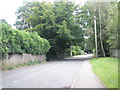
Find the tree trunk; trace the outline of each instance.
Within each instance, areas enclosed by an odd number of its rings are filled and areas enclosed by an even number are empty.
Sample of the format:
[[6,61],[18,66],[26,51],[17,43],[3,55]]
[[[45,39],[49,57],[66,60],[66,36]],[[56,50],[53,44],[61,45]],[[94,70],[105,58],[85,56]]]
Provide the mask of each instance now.
[[101,18],[100,11],[100,7],[99,10],[99,14],[100,26],[100,39],[101,47],[103,54],[104,58],[106,56],[105,53],[105,52],[103,45],[102,37],[102,33],[101,29],[102,31],[101,26]]

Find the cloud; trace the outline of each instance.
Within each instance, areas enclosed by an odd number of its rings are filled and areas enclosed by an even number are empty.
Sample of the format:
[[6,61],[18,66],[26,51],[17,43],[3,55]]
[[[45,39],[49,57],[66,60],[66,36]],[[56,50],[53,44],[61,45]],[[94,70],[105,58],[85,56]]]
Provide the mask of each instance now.
[[[55,0],[1,0],[0,5],[0,19],[5,19],[9,24],[13,26],[13,24],[14,24],[16,20],[16,16],[15,13],[18,8],[23,5],[23,2],[30,1],[41,1],[39,2],[46,1],[52,2]],[[80,4],[80,2],[84,2],[83,3],[87,0],[68,0],[71,1],[75,1],[76,4]]]

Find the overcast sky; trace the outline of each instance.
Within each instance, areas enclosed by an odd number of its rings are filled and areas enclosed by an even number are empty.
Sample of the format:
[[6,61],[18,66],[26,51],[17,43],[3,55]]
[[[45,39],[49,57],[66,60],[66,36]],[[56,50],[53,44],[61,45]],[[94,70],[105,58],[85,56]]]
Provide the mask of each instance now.
[[[34,1],[32,0],[1,0],[0,3],[0,19],[5,19],[9,24],[13,26],[13,24],[14,24],[16,20],[16,16],[15,13],[17,9],[21,6],[22,6],[24,1]],[[74,0],[78,5],[81,1],[83,4],[86,0]],[[53,2],[53,0],[44,0],[47,1]],[[41,1],[43,0],[39,0],[37,1]]]
[[[15,24],[16,17],[15,13],[18,8],[23,5],[23,2],[28,1],[36,1],[34,0],[1,0],[0,3],[0,19],[5,19],[9,24],[13,26],[14,22]],[[77,4],[84,4],[85,1],[90,1],[88,0],[71,0],[73,1]],[[55,0],[44,0],[47,1],[53,2]],[[103,1],[110,1],[112,0],[102,0]],[[36,0],[39,1],[44,1],[42,0]],[[117,0],[113,0],[112,1],[116,1]],[[102,1],[100,0],[96,0],[99,1]],[[95,0],[93,0],[93,1],[97,1]]]

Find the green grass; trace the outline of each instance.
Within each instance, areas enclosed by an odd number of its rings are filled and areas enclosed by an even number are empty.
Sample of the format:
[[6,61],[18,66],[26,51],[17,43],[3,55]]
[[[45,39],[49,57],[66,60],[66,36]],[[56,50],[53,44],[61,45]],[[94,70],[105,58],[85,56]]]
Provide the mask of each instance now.
[[105,58],[99,58],[91,59],[91,61],[90,61],[92,65],[93,69],[93,72],[99,77],[101,81],[104,85],[106,88],[118,88],[118,58],[115,58],[107,57]]

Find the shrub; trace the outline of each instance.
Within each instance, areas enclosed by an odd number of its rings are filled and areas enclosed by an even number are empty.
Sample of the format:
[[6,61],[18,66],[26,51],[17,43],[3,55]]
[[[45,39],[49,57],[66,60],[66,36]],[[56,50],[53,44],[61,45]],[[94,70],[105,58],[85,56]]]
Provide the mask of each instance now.
[[31,33],[24,31],[16,30],[12,29],[9,25],[3,23],[2,26],[2,38],[0,43],[2,43],[2,47],[0,47],[0,49],[2,52],[2,57],[4,57],[8,54],[18,54],[27,53],[36,55],[40,55],[45,54],[49,51],[50,47],[50,46],[49,42],[45,39],[40,37],[37,33]]
[[96,49],[93,49],[93,55],[94,53],[93,57],[96,57]]
[[71,56],[74,55],[72,56],[79,55],[84,55],[84,51],[80,49],[82,48],[78,46],[71,46],[70,48]]

